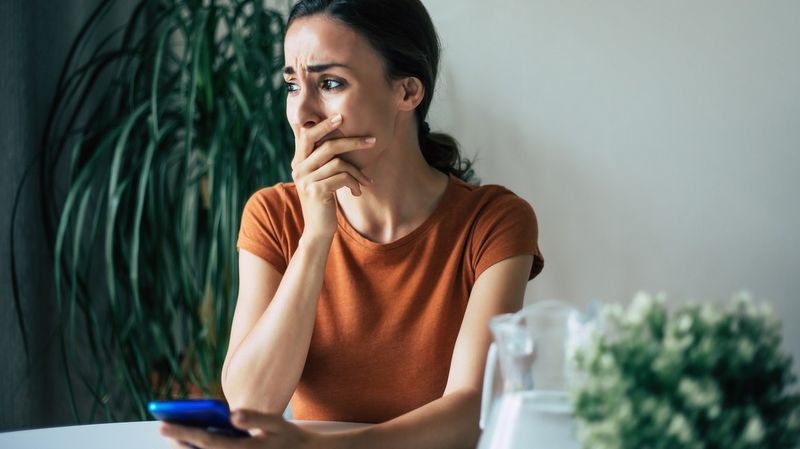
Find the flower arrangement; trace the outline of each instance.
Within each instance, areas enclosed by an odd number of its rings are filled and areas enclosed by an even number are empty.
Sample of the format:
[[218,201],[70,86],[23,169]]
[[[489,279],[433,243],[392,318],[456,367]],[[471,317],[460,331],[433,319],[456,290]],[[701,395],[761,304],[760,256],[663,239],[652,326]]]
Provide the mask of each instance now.
[[800,440],[800,394],[796,391],[791,358],[780,351],[780,325],[768,305],[758,305],[746,294],[737,294],[729,306],[721,307],[709,304],[681,306],[671,311],[665,306],[665,297],[639,293],[626,311],[620,305],[608,305],[603,308],[587,342],[575,354],[578,381],[572,395],[580,442],[584,448],[601,449],[656,448],[718,449],[781,448],[794,449]]

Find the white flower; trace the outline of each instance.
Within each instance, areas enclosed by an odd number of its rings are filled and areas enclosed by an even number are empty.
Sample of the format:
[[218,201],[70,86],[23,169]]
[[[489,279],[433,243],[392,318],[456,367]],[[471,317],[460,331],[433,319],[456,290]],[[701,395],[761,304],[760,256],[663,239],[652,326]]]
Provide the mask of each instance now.
[[661,295],[655,298],[646,292],[641,291],[636,294],[633,299],[626,315],[625,316],[625,322],[634,325],[641,324],[652,311],[654,309],[655,305],[663,303],[664,299]]
[[682,332],[687,332],[691,329],[692,323],[692,318],[689,314],[685,314],[679,318],[677,326],[677,329]]
[[737,344],[737,352],[740,357],[746,362],[752,361],[756,351],[754,344],[747,338],[742,337]]
[[743,433],[743,438],[745,442],[750,443],[757,444],[761,442],[764,436],[764,428],[761,420],[758,416],[754,416],[749,419],[747,424]]
[[717,307],[709,303],[704,303],[700,309],[700,318],[703,322],[709,326],[714,326],[720,321],[722,317],[721,313]]
[[694,408],[701,409],[711,408],[719,402],[720,394],[718,389],[715,383],[708,379],[698,382],[690,378],[682,378],[679,384],[678,390],[685,402]]
[[753,303],[753,298],[751,293],[745,290],[737,292],[733,295],[733,299],[736,304],[748,305]]
[[656,409],[653,416],[656,425],[666,425],[673,413],[672,408],[668,405],[662,402],[661,402]]
[[626,421],[630,419],[633,415],[633,408],[631,402],[628,400],[623,400],[622,404],[619,405],[616,409],[616,418],[622,421]]
[[624,310],[620,304],[614,303],[605,306],[601,310],[599,316],[600,323],[605,326],[606,325],[612,325],[620,321],[624,315]]
[[755,304],[752,296],[749,292],[743,291],[734,295],[734,302],[736,310],[744,312],[745,316],[752,318],[759,318],[759,308]]
[[667,434],[675,436],[681,443],[688,443],[692,438],[692,432],[688,422],[683,414],[678,413],[673,416],[667,429]]
[[673,354],[678,353],[682,353],[690,346],[694,343],[694,337],[692,334],[688,334],[678,337],[672,328],[668,328],[663,343],[663,347],[665,352]]

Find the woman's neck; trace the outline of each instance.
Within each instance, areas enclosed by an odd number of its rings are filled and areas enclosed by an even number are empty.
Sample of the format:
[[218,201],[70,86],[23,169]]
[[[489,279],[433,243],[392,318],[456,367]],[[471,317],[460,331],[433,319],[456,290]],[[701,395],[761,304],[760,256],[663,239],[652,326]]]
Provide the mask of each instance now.
[[374,165],[364,169],[365,173],[374,182],[362,189],[362,195],[358,197],[353,196],[349,189],[341,189],[336,192],[338,202],[345,217],[353,228],[369,240],[379,243],[387,243],[398,240],[420,226],[435,210],[449,182],[449,176],[427,164],[419,148],[415,134],[402,141],[388,147]]

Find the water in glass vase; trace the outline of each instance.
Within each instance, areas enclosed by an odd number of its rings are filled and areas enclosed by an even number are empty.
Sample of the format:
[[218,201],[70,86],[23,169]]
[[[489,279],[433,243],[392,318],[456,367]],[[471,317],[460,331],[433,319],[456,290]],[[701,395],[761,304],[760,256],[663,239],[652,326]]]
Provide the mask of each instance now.
[[575,434],[570,403],[567,395],[562,392],[532,390],[506,394],[501,398],[493,412],[495,425],[485,431],[481,438],[478,449],[580,449]]

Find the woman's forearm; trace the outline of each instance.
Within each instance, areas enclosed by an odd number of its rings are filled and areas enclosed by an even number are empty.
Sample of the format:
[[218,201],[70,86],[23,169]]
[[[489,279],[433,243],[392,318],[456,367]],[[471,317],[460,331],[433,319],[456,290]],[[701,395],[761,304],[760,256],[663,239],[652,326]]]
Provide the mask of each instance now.
[[331,242],[330,238],[316,238],[304,235],[300,240],[298,248],[290,261],[278,287],[268,306],[253,328],[234,351],[223,371],[222,384],[225,395],[232,408],[246,408],[271,413],[282,413],[292,396],[304,367],[316,316],[316,311]]
[[478,390],[465,389],[455,391],[419,408],[386,422],[363,429],[330,436],[331,440],[325,442],[328,447],[338,449],[353,449],[372,448],[391,449],[420,448],[452,449],[475,448],[480,434],[479,422],[481,394]]

